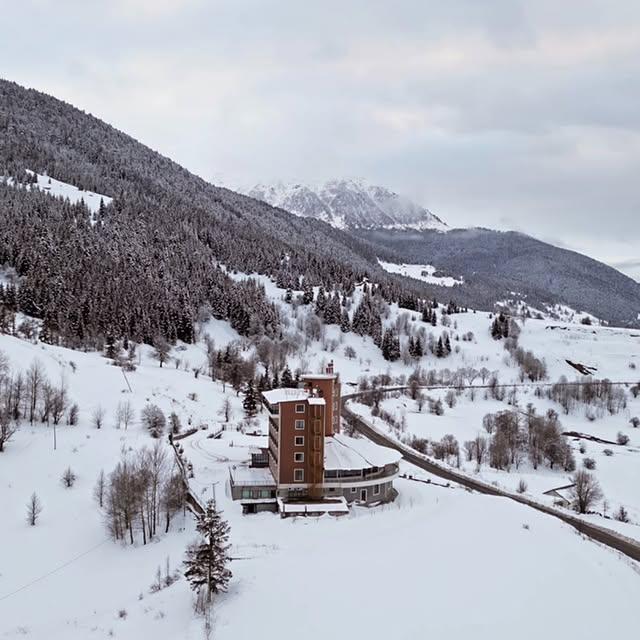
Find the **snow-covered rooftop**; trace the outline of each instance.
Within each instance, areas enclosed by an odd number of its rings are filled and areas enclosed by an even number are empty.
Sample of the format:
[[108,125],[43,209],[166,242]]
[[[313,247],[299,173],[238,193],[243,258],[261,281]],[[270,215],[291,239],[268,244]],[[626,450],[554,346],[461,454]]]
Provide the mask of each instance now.
[[287,502],[280,498],[277,499],[278,506],[281,513],[290,514],[321,513],[348,513],[349,509],[348,505],[344,497],[340,497],[314,502]]
[[263,397],[271,404],[277,404],[282,402],[301,401],[309,399],[309,395],[307,391],[303,389],[293,388],[280,388],[263,392]]
[[327,373],[323,374],[304,374],[300,377],[305,380],[323,380],[336,379],[339,375],[336,373]]
[[265,467],[256,467],[240,466],[231,467],[230,471],[233,483],[237,485],[249,485],[258,486],[275,484],[274,479],[269,469]]
[[325,470],[354,470],[375,467],[384,467],[385,465],[398,463],[403,456],[396,450],[378,445],[366,439],[357,439],[341,434],[336,434],[325,439],[325,457],[324,462]]

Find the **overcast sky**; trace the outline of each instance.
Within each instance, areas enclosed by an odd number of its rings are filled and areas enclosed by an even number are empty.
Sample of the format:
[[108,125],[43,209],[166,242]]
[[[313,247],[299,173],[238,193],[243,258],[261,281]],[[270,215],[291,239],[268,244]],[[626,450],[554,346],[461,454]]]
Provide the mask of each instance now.
[[392,188],[428,206],[452,226],[475,225],[523,231],[565,247],[576,249],[620,267],[640,279],[640,2],[636,0],[379,0],[306,1],[212,0],[25,0],[1,3],[0,75],[52,94],[94,114],[210,180],[238,186],[273,180],[320,181],[336,177],[361,177]]

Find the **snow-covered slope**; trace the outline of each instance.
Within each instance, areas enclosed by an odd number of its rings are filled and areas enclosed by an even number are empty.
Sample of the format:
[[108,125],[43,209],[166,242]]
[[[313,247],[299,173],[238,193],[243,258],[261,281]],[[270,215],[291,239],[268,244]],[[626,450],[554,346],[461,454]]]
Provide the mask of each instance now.
[[448,276],[440,276],[436,275],[437,269],[431,265],[403,264],[398,264],[386,262],[379,260],[380,266],[387,272],[405,276],[424,281],[428,283],[446,287],[452,287],[458,284],[462,284],[464,281]]
[[302,184],[289,184],[257,185],[248,192],[250,196],[286,210],[299,216],[318,218],[340,229],[408,229],[421,230],[428,229],[445,230],[448,226],[429,210],[386,188],[369,184],[361,180],[349,180],[343,179],[330,181],[318,187]]
[[[339,628],[341,637],[397,638],[446,637],[455,640],[508,640],[517,627],[519,639],[539,639],[539,625],[522,625],[534,604],[557,635],[568,638],[631,637],[637,621],[631,613],[640,595],[638,573],[620,556],[581,537],[557,520],[504,500],[467,493],[461,489],[400,479],[395,483],[400,495],[394,504],[374,509],[355,507],[347,518],[283,519],[271,514],[243,516],[239,505],[230,500],[227,484],[230,466],[246,463],[253,448],[265,444],[267,435],[252,436],[235,430],[242,414],[241,401],[232,390],[201,376],[195,379],[189,366],[160,368],[143,347],[137,370],[129,374],[130,392],[120,370],[95,353],[81,353],[0,335],[0,346],[15,367],[26,367],[37,357],[52,381],[65,377],[71,398],[82,405],[79,425],[57,427],[57,450],[53,450],[52,427],[25,424],[0,457],[0,538],[6,553],[0,554],[0,627],[2,638],[31,638],[35,640],[81,640],[103,638],[170,640],[203,637],[203,619],[193,614],[191,593],[184,578],[155,593],[151,588],[158,566],[179,570],[185,547],[195,537],[190,515],[177,515],[170,532],[147,545],[121,545],[110,541],[91,493],[99,470],[111,471],[122,452],[154,443],[137,422],[126,429],[115,429],[111,418],[118,402],[128,398],[137,410],[148,401],[179,414],[183,423],[207,421],[210,426],[182,441],[194,469],[193,487],[206,500],[215,486],[217,503],[231,527],[232,578],[228,592],[215,598],[213,637],[223,640],[241,640],[277,631],[280,640],[298,639],[302,627],[308,640],[324,639]],[[233,405],[232,424],[219,440],[207,438],[227,397]],[[37,526],[26,526],[23,507],[32,491],[38,492],[44,508]],[[101,430],[91,425],[90,416],[97,403],[105,408],[108,416]],[[60,485],[59,476],[68,465],[78,474],[76,484],[70,490]],[[195,346],[176,352],[196,364],[206,355]],[[567,616],[568,596],[590,614]],[[402,470],[424,480],[429,477],[405,465]],[[267,416],[257,417],[261,432],[266,433]],[[213,339],[227,339],[212,325]],[[312,346],[314,366],[318,355]]]
[[[113,198],[105,195],[79,189],[78,187],[55,179],[46,175],[36,174],[38,182],[33,185],[42,191],[52,196],[65,198],[73,204],[83,201],[92,214],[96,214],[99,210],[101,201],[106,206],[112,202]],[[11,179],[8,179],[6,183],[11,184],[15,182]],[[28,170],[29,175],[34,175],[34,172]],[[27,185],[29,189],[32,185]]]

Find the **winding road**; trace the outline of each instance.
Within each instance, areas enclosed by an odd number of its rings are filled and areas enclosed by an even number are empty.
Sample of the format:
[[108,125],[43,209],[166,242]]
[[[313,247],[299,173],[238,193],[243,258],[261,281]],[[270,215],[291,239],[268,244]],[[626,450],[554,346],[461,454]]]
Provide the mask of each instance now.
[[[372,392],[366,391],[346,395],[342,397],[342,416],[349,420],[356,430],[375,443],[399,451],[406,461],[434,475],[459,484],[471,490],[484,494],[507,498],[559,519],[575,528],[578,532],[623,554],[640,563],[640,543],[608,529],[587,522],[569,513],[543,504],[518,494],[514,494],[469,476],[456,470],[437,463],[376,429],[363,418],[352,411],[348,406],[348,402]],[[405,390],[409,387],[384,388],[384,393]]]

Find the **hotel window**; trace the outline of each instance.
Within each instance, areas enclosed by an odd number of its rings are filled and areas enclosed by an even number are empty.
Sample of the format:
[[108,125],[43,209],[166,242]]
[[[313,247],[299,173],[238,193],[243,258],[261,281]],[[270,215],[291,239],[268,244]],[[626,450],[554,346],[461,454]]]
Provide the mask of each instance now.
[[373,488],[373,495],[379,495],[380,493],[380,485],[374,485]]
[[297,482],[303,482],[304,480],[304,469],[294,469],[294,481]]
[[303,404],[296,404],[295,407],[295,412],[298,413],[305,413],[305,405]]
[[295,442],[295,446],[304,446],[304,436],[296,436],[295,439],[294,444]]
[[295,420],[295,429],[298,430],[304,430],[305,426],[305,421],[302,419],[299,419]]
[[304,453],[302,452],[295,452],[294,455],[294,461],[297,463],[303,463],[304,461]]

